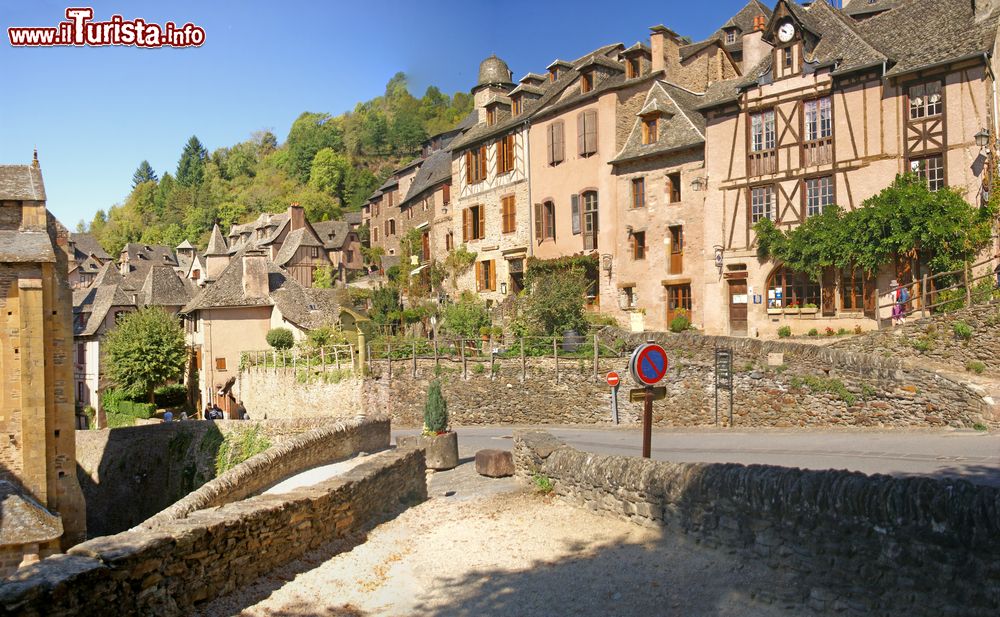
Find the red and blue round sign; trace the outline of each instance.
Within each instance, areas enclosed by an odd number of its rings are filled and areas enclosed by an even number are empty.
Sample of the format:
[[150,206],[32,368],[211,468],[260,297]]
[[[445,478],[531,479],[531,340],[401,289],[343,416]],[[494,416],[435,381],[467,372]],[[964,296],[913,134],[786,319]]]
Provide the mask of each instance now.
[[629,367],[632,378],[641,386],[652,386],[662,380],[666,374],[668,366],[668,360],[666,352],[659,344],[648,343],[639,346],[633,353],[629,363]]

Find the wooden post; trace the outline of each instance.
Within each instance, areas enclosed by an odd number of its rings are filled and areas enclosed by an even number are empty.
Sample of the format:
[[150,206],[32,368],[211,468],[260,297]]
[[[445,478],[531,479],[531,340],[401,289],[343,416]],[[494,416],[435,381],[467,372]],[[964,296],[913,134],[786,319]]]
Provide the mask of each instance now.
[[594,363],[593,362],[594,370],[594,377],[595,381],[599,381],[599,346],[598,335],[594,333],[593,337]]
[[321,367],[321,371],[325,373],[325,348],[321,347],[320,350]]
[[924,274],[921,279],[920,289],[921,293],[921,317],[926,317],[927,313],[926,309],[928,296],[927,293],[927,284],[928,278],[926,274]]
[[433,341],[434,362],[435,364],[435,374],[437,374],[439,366],[439,360],[438,345],[436,336]]
[[412,347],[412,374],[413,378],[417,378],[417,347],[415,342],[413,342]]
[[339,350],[336,346],[334,349],[335,357],[335,363],[336,369],[339,374],[340,368],[339,354]]
[[461,338],[460,348],[462,368],[463,379],[467,379],[467,363],[465,347],[466,340]]
[[880,330],[882,327],[882,323],[880,311],[880,307],[881,301],[879,289],[877,283],[874,288],[874,294],[875,316],[877,327]]
[[521,371],[521,382],[523,383],[526,379],[526,364],[524,344],[524,339],[523,335],[520,339],[520,349]]
[[391,348],[391,344],[387,342],[386,346],[387,352],[386,350],[387,367],[388,365],[387,372],[387,377],[390,382],[392,378],[392,367]]
[[972,292],[970,280],[969,265],[966,261],[963,266],[963,279],[965,287],[966,295],[966,307],[972,307]]
[[554,335],[553,340],[553,347],[555,362],[555,371],[556,383],[560,382],[559,372],[558,349],[558,339]]

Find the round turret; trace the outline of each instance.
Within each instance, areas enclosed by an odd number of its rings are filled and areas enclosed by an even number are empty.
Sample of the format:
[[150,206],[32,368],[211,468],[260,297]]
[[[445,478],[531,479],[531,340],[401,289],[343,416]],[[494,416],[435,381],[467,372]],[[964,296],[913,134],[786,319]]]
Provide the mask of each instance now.
[[513,86],[512,73],[507,64],[495,55],[492,55],[480,63],[477,88],[488,86]]

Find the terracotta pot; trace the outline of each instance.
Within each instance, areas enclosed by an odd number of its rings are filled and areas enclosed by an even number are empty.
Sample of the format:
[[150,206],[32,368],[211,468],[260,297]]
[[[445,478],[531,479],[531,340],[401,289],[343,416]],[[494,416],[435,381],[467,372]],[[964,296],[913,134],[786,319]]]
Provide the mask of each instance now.
[[421,448],[425,450],[426,465],[428,469],[441,470],[447,470],[455,468],[458,464],[458,454],[457,433],[450,432],[444,434],[428,436],[423,435],[403,436],[397,437],[397,447],[402,449],[411,448]]

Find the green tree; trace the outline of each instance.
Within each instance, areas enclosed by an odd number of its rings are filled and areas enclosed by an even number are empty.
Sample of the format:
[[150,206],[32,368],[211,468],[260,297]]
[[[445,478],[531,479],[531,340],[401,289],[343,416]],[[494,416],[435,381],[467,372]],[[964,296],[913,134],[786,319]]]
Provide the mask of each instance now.
[[132,182],[133,189],[134,188],[146,182],[156,182],[158,179],[155,172],[147,160],[143,160],[133,175]]
[[337,153],[331,148],[325,148],[317,152],[312,162],[309,180],[310,187],[336,198],[340,204],[345,204],[345,193],[347,180],[351,170],[351,166],[346,156]]
[[431,434],[438,434],[448,431],[449,419],[446,401],[443,396],[440,382],[436,380],[430,383],[428,389],[428,394],[424,409],[424,432]]
[[465,291],[458,302],[446,306],[443,311],[443,320],[442,327],[446,332],[465,338],[474,338],[478,336],[482,327],[490,325],[490,319],[484,303],[476,295]]
[[313,287],[320,289],[329,289],[334,287],[334,276],[332,266],[322,266],[315,269],[313,273]]
[[185,145],[176,172],[176,179],[179,184],[186,187],[190,187],[200,185],[204,179],[205,169],[205,163],[208,153],[196,136],[192,136]]
[[533,280],[527,302],[526,313],[533,332],[543,335],[559,335],[568,330],[575,330],[581,333],[586,331],[587,323],[584,317],[584,299],[588,284],[582,272],[571,270],[543,275]]
[[394,287],[384,286],[372,291],[371,307],[369,311],[369,317],[375,325],[385,328],[393,325],[399,322],[402,310],[399,293]]
[[182,376],[187,358],[184,333],[176,318],[159,307],[146,307],[122,317],[104,341],[104,348],[107,355],[109,376],[116,385],[132,397],[142,397],[150,402],[154,401],[153,395],[156,387]]
[[296,119],[291,128],[287,140],[288,158],[287,162],[289,173],[298,181],[304,183],[309,180],[313,160],[319,151],[328,148],[338,151],[343,150],[343,135],[337,119],[332,118],[329,114],[305,112]]
[[268,331],[266,338],[266,342],[273,348],[277,350],[286,350],[291,348],[294,344],[294,336],[291,330],[287,328],[275,328]]

